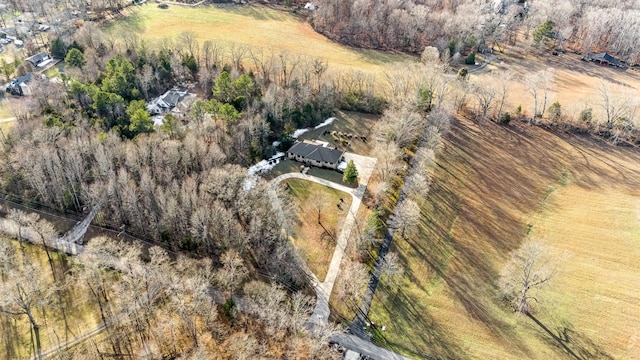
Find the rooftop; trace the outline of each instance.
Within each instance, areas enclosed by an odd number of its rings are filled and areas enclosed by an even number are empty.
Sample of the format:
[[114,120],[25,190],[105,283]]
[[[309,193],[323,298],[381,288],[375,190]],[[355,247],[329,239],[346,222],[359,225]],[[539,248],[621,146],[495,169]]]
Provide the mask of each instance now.
[[343,153],[336,149],[315,144],[306,142],[297,142],[288,150],[288,154],[289,153],[303,157],[307,159],[314,160],[320,162],[332,163],[337,163],[341,158]]

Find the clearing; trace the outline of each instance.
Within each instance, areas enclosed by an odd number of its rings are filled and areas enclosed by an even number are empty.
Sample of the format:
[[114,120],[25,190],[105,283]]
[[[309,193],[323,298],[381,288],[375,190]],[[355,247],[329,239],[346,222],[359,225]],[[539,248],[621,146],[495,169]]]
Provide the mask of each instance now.
[[[405,266],[405,277],[401,283],[380,283],[370,313],[372,320],[388,329],[383,334],[388,348],[414,357],[458,358],[545,359],[567,356],[569,351],[581,358],[631,358],[640,351],[636,319],[640,318],[640,295],[637,291],[640,277],[640,247],[636,240],[640,234],[640,152],[636,149],[609,146],[597,140],[553,133],[520,122],[504,127],[489,122],[478,124],[462,118],[454,124],[438,159],[429,199],[421,203],[423,220],[418,238],[395,241],[392,250],[398,252]],[[501,299],[496,285],[500,272],[510,253],[518,248],[528,236],[546,238],[550,247],[567,256],[560,273],[546,291],[535,317],[539,324],[524,316],[518,318]]]
[[171,5],[169,10],[159,9],[155,3],[149,2],[141,6],[132,7],[133,12],[129,12],[125,18],[107,23],[103,29],[112,34],[136,32],[148,45],[160,44],[166,39],[176,39],[182,32],[191,31],[199,41],[211,40],[227,49],[234,45],[238,46],[247,45],[276,53],[285,52],[293,55],[300,54],[324,59],[333,67],[381,72],[388,63],[414,58],[409,56],[378,51],[356,49],[338,44],[315,32],[305,19],[292,14],[257,5],[216,7],[203,5],[197,7],[177,6]]
[[285,180],[292,198],[299,209],[298,216],[298,222],[292,240],[294,245],[311,270],[321,282],[324,280],[335,249],[337,238],[340,232],[348,210],[351,205],[352,197],[347,193],[305,180],[295,179]]

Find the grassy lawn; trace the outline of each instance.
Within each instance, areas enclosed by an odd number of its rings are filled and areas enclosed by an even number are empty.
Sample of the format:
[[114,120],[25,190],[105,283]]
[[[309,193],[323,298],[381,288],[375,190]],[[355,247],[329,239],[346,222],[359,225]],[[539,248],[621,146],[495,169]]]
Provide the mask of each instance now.
[[[384,335],[387,347],[414,357],[457,358],[543,359],[566,357],[565,346],[581,358],[630,358],[639,352],[635,321],[640,315],[640,295],[638,291],[640,245],[634,241],[640,234],[638,209],[640,205],[640,154],[637,150],[612,147],[588,139],[557,135],[520,123],[506,128],[487,123],[480,126],[464,119],[455,124],[437,164],[429,200],[419,203],[424,214],[419,236],[411,239],[396,239],[392,249],[399,253],[405,268],[405,279],[400,283],[380,283],[370,314],[372,320],[387,327]],[[569,255],[535,315],[540,325],[525,317],[516,317],[501,299],[496,285],[501,270],[511,251],[516,250],[527,237],[529,231],[532,236],[545,238],[558,253]]]
[[[320,281],[324,280],[334,251],[336,242],[352,199],[347,193],[304,180],[296,179],[290,179],[286,181],[290,193],[299,208],[297,229],[292,241],[309,267]],[[318,209],[320,209],[320,219],[318,222]]]
[[199,6],[194,8],[170,5],[168,10],[159,9],[155,3],[149,2],[139,7],[133,7],[133,12],[123,19],[107,24],[105,30],[114,34],[130,31],[137,32],[145,42],[152,44],[160,44],[165,38],[174,39],[181,33],[188,30],[194,33],[199,41],[212,40],[226,48],[232,45],[248,45],[255,48],[262,48],[268,51],[302,54],[325,59],[333,67],[367,70],[381,72],[387,63],[409,59],[409,56],[376,51],[355,49],[335,43],[315,32],[304,19],[288,13],[256,5],[218,8],[214,6]]

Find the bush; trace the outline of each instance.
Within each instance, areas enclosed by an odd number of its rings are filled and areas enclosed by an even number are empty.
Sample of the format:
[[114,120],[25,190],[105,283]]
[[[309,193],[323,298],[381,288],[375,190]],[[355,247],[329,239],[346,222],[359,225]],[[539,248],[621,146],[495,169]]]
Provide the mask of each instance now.
[[562,116],[561,105],[559,102],[555,102],[548,108],[549,118],[551,121],[556,122],[560,120]]
[[587,124],[588,125],[590,125],[592,121],[592,108],[587,108],[582,110],[579,116],[579,120]]
[[475,54],[476,53],[472,52],[465,58],[465,64],[470,65],[474,65],[475,63]]
[[505,124],[505,125],[510,123],[511,119],[511,116],[509,112],[505,112],[501,117],[500,119],[500,123]]
[[520,104],[517,108],[515,113],[516,117],[521,118],[522,116],[522,107]]

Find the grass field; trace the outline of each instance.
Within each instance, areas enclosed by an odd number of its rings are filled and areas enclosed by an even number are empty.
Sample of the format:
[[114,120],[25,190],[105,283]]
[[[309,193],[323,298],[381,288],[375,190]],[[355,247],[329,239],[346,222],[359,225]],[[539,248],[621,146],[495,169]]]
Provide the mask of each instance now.
[[[289,191],[300,210],[298,214],[298,222],[293,242],[310,269],[320,281],[324,281],[335,247],[336,241],[351,203],[351,196],[341,191],[304,180],[290,179],[286,181]],[[320,208],[320,224],[318,220],[318,208]]]
[[513,113],[518,105],[522,105],[523,111],[527,114],[532,114],[533,98],[528,89],[524,80],[536,72],[550,68],[554,70],[555,74],[551,89],[552,95],[548,102],[547,107],[556,101],[560,103],[565,114],[577,115],[585,108],[592,107],[595,116],[602,116],[600,88],[604,82],[610,90],[611,96],[622,99],[640,90],[640,71],[610,67],[605,67],[586,61],[581,61],[582,56],[568,52],[555,57],[548,51],[540,54],[523,45],[506,47],[504,53],[496,51],[495,55],[500,59],[500,63],[493,63],[487,67],[489,71],[483,71],[473,75],[472,78],[489,79],[504,76],[507,71],[513,72],[516,76],[507,97],[508,102],[505,110]]
[[[416,357],[495,359],[544,359],[569,357],[569,351],[577,358],[632,358],[640,352],[636,321],[640,316],[640,295],[637,291],[640,277],[640,246],[637,242],[640,232],[640,153],[636,149],[612,147],[593,140],[550,133],[542,129],[521,124],[503,128],[490,122],[478,125],[467,120],[461,120],[454,125],[436,167],[430,198],[420,204],[423,211],[421,235],[413,239],[396,241],[392,250],[400,252],[407,274],[401,284],[380,283],[370,315],[375,322],[387,326],[385,337],[389,348]],[[538,323],[524,316],[517,318],[501,299],[496,285],[499,274],[511,251],[517,249],[527,236],[546,238],[555,253],[566,255],[566,260],[535,314]]]
[[233,44],[249,46],[275,52],[287,52],[291,54],[301,54],[325,59],[332,67],[368,70],[377,72],[381,71],[387,63],[409,59],[407,55],[400,55],[376,51],[355,49],[338,44],[315,32],[306,20],[288,13],[257,5],[245,6],[232,6],[221,8],[210,6],[187,7],[170,5],[170,10],[159,9],[155,3],[148,3],[138,7],[133,7],[134,11],[123,19],[107,24],[105,30],[114,34],[124,31],[136,31],[144,41],[150,44],[158,44],[167,39],[175,39],[181,33],[188,30],[194,33],[199,41],[211,40],[227,48]]

